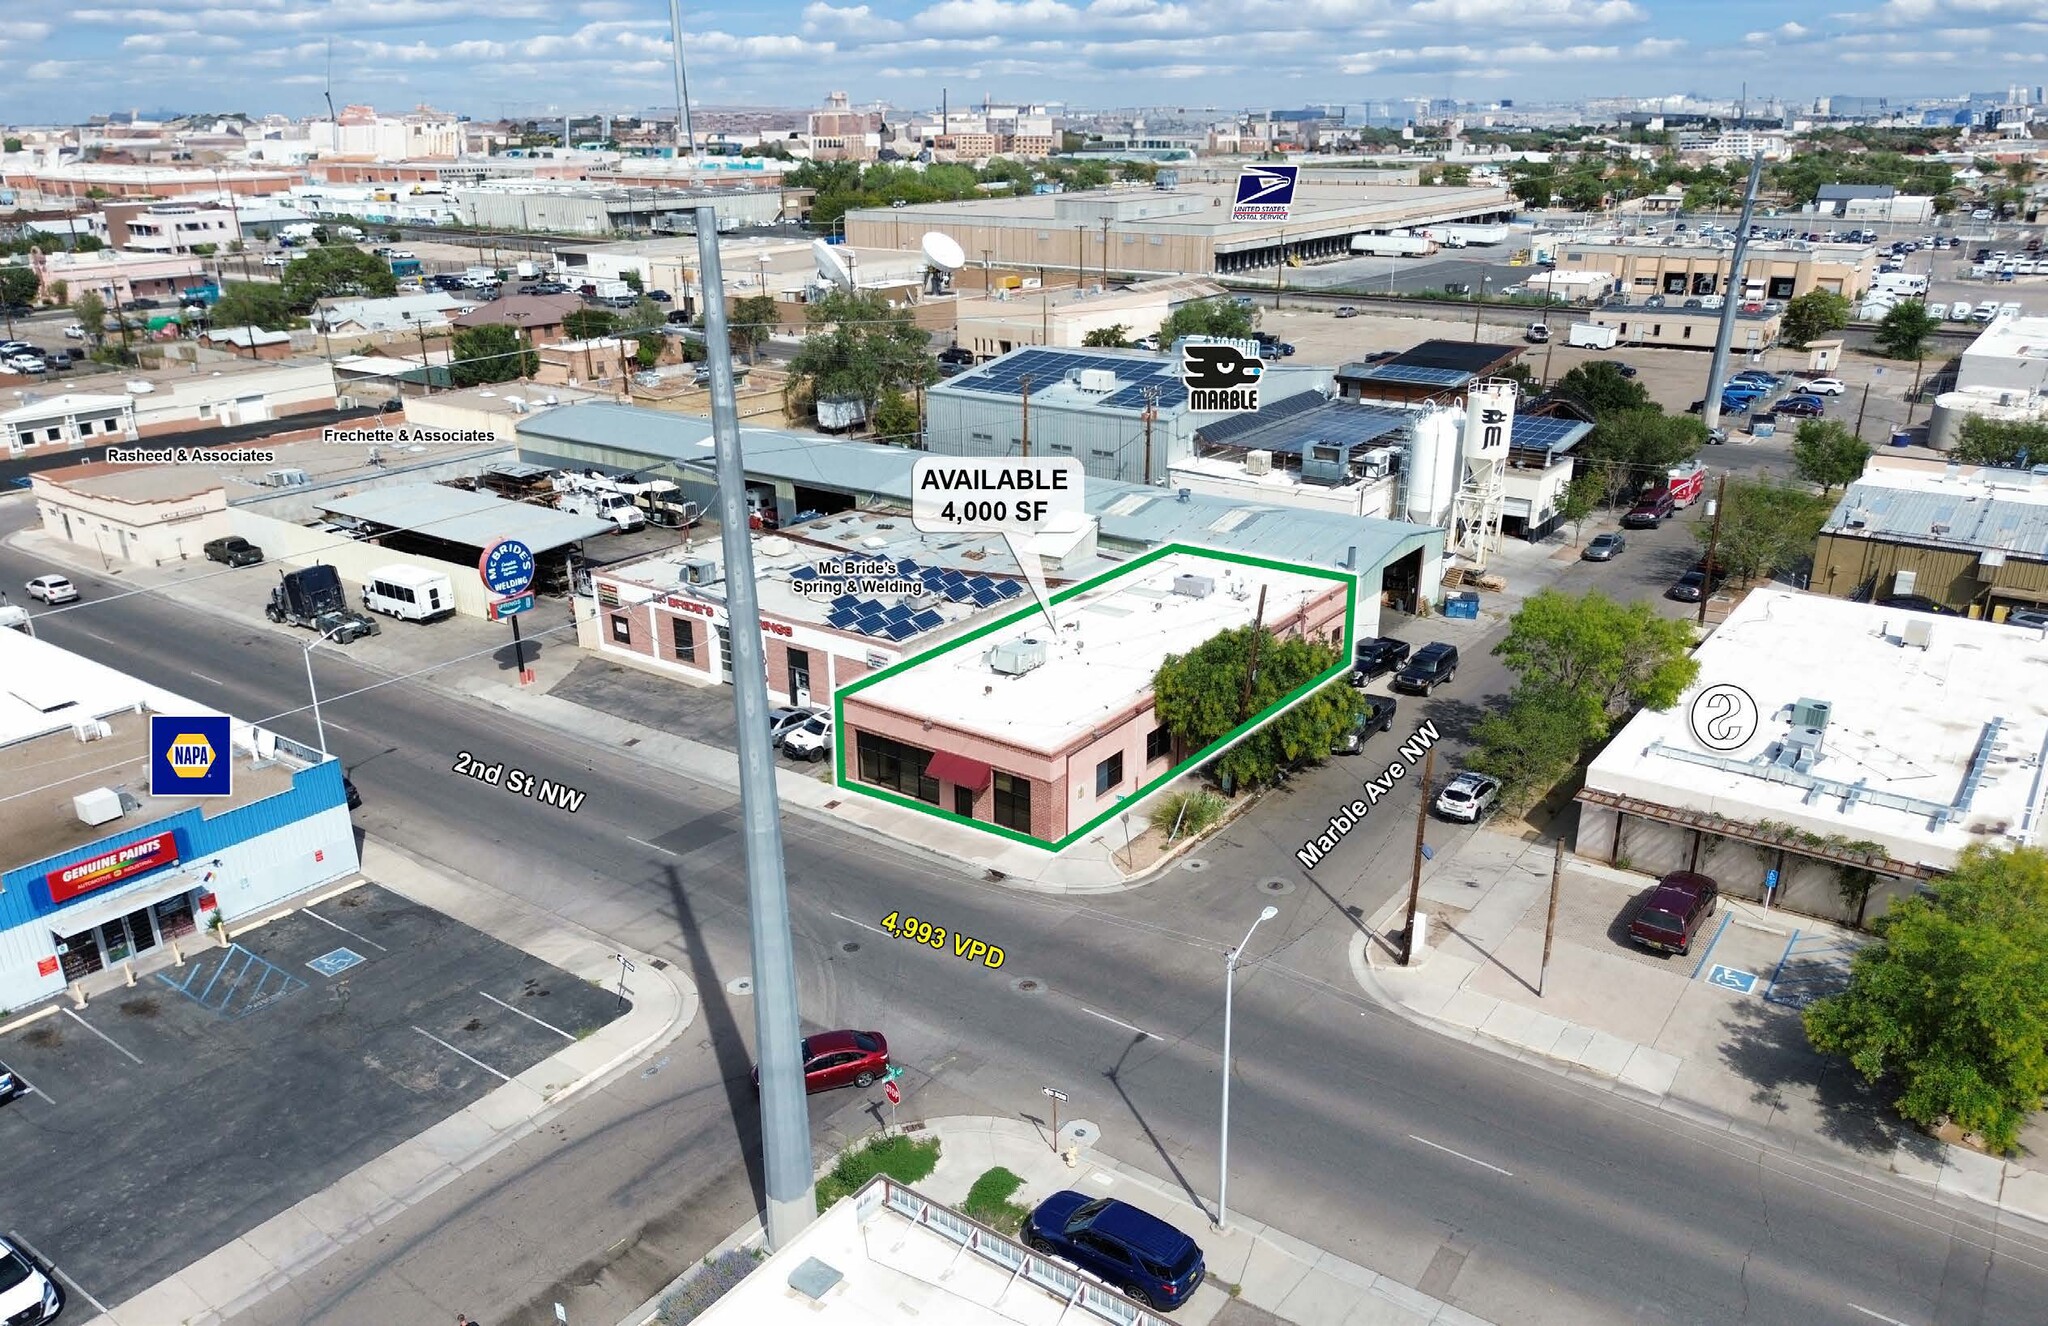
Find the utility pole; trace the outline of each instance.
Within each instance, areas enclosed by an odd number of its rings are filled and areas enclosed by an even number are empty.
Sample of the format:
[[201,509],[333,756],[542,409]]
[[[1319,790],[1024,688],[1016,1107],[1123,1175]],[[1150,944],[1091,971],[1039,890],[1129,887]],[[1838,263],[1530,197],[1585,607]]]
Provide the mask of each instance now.
[[1027,459],[1030,455],[1029,407],[1031,380],[1029,375],[1023,375],[1020,380],[1022,403],[1021,455]]
[[[670,17],[672,48],[673,76],[678,110],[679,156],[694,156],[694,135],[692,130],[682,45],[681,11],[680,0],[670,0]],[[568,146],[565,137],[564,148]]]
[[1719,427],[1721,394],[1736,317],[1743,295],[1743,272],[1749,240],[1749,233],[1757,199],[1764,154],[1759,150],[1752,159],[1720,313],[1702,414],[1702,422],[1710,432]]
[[1276,311],[1280,310],[1284,285],[1284,275],[1286,267],[1285,229],[1280,232],[1279,254],[1276,269],[1275,293],[1273,306]]
[[1401,961],[1403,967],[1413,964],[1414,932],[1419,901],[1420,875],[1423,862],[1424,842],[1430,783],[1433,775],[1434,747],[1426,756],[1418,806],[1410,893],[1407,906]]
[[1483,310],[1489,276],[1482,272],[1481,279],[1481,287],[1478,297],[1475,301],[1475,307],[1472,340],[1476,344],[1480,338],[1481,315]]
[[1864,420],[1871,388],[1871,384],[1867,382],[1860,400],[1855,430],[1858,441],[1862,440],[1862,432]]
[[1108,241],[1110,218],[1106,217],[1101,221],[1102,267],[1102,289],[1107,292],[1109,284],[1109,254]]
[[1555,845],[1545,937],[1537,990],[1539,998],[1543,995],[1552,948],[1560,894],[1560,884],[1563,849],[1561,829]]
[[1701,589],[1701,596],[1697,619],[1698,624],[1705,625],[1706,610],[1717,568],[1716,559],[1719,531],[1725,503],[1725,490],[1727,476],[1724,472],[1717,483],[1717,495],[1714,505],[1712,525]]
[[[744,837],[759,1064],[765,1195],[764,1227],[770,1249],[785,1247],[816,1219],[810,1123],[801,1061],[798,998],[773,753],[768,742],[765,650],[758,627],[759,603],[745,500],[745,477],[724,298],[705,300],[705,331],[710,369],[720,531],[726,569]],[[723,291],[716,210],[705,205],[694,211],[704,290]]]
[[1257,670],[1266,592],[1266,588],[1262,584],[1256,607],[1251,639],[1248,663],[1242,688],[1238,724],[1242,725],[1250,715],[1250,709]]
[[1153,425],[1156,418],[1156,403],[1159,392],[1157,386],[1146,386],[1141,393],[1146,403],[1143,415],[1144,433],[1144,466],[1140,482],[1148,485],[1152,483],[1152,477],[1150,473],[1152,463]]

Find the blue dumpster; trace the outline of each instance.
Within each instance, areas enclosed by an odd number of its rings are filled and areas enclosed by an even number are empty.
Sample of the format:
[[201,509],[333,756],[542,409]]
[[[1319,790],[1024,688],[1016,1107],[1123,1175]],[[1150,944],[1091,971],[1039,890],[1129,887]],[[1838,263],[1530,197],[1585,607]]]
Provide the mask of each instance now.
[[1913,445],[1913,434],[1908,431],[1894,431],[1891,435],[1890,444],[1894,447],[1907,447]]
[[1446,595],[1444,607],[1444,614],[1447,618],[1476,620],[1479,613],[1479,596],[1472,591]]

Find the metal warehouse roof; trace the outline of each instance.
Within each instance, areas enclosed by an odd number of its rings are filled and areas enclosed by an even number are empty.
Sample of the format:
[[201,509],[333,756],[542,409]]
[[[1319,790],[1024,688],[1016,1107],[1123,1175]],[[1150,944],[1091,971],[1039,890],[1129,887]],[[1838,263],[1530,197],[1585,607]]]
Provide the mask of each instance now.
[[503,538],[517,538],[537,554],[613,531],[611,522],[431,483],[423,483],[381,488],[321,501],[319,506],[325,512],[397,529],[413,530],[444,541],[481,548]]
[[[1998,549],[2027,558],[2048,559],[2048,483],[2039,488],[1992,486],[1980,482],[1932,487],[1903,487],[1860,480],[1850,485],[1822,531],[1847,537],[1883,539],[1965,548]],[[2007,472],[2026,480],[2024,472]]]
[[1188,492],[1185,498],[1162,488],[1091,479],[1087,486],[1086,510],[1097,518],[1104,538],[1144,545],[1183,542],[1330,567],[1343,566],[1352,547],[1357,549],[1356,568],[1369,568],[1404,555],[1430,527],[1269,503],[1250,503],[1231,498]]
[[[604,402],[560,406],[542,417],[522,418],[515,425],[522,447],[545,452],[551,442],[610,448],[701,466],[707,476],[716,456],[709,419]],[[866,492],[910,498],[910,468],[917,455],[902,448],[870,443],[835,441],[778,430],[742,427],[740,433],[746,472],[757,477],[851,492]]]
[[1895,186],[1878,184],[1825,184],[1818,187],[1816,198],[1817,202],[1860,200],[1879,200],[1890,199],[1896,196]]

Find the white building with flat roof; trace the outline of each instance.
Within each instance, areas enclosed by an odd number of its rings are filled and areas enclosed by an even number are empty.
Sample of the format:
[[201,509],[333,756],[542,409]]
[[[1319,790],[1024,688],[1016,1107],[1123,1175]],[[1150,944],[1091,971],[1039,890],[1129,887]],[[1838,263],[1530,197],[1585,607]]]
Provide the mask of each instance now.
[[1999,316],[1962,353],[1956,381],[1957,390],[2006,393],[2019,398],[2048,391],[2048,316]]

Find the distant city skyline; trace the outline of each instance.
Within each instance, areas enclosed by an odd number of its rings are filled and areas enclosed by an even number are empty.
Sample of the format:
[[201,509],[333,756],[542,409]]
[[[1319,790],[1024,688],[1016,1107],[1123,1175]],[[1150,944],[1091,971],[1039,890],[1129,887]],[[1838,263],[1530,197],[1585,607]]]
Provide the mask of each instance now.
[[[2037,0],[1885,0],[1853,13],[1829,4],[1742,0],[1217,0],[944,0],[904,4],[769,0],[748,7],[684,5],[693,104],[749,106],[818,105],[829,90],[910,107],[935,105],[945,87],[956,104],[1052,100],[1077,107],[1146,104],[1219,108],[1377,102],[1414,98],[1545,103],[1692,95],[1807,104],[1828,94],[1936,98],[2048,81],[2048,28]],[[56,10],[0,28],[0,52],[15,73],[0,93],[0,122],[66,123],[128,107],[303,116],[323,114],[331,48],[333,100],[400,112],[422,102],[484,120],[637,109],[671,102],[667,5],[660,0],[150,0],[142,6]]]

